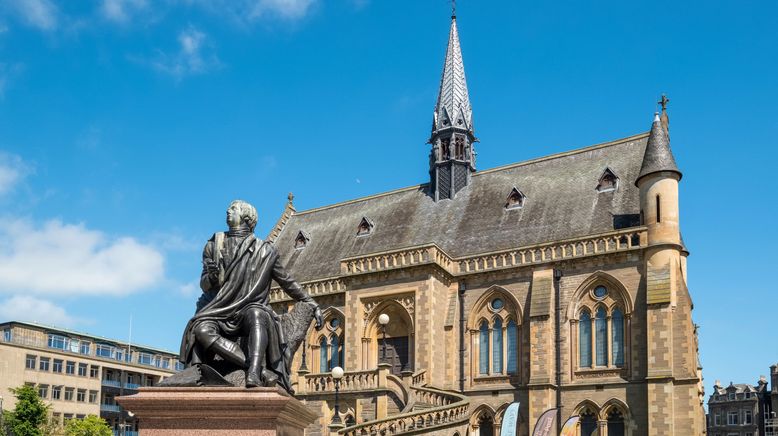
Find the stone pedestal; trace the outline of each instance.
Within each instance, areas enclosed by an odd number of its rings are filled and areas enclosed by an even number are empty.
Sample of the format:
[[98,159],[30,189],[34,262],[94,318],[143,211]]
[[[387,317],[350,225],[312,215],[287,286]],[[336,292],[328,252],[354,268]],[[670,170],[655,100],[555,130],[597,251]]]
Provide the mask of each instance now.
[[118,397],[117,402],[138,417],[140,426],[140,436],[225,436],[230,435],[241,436],[245,435],[270,436],[303,436],[305,428],[316,420],[317,416],[299,401],[289,396],[280,388],[190,387],[173,388],[151,387],[139,389],[139,394]]

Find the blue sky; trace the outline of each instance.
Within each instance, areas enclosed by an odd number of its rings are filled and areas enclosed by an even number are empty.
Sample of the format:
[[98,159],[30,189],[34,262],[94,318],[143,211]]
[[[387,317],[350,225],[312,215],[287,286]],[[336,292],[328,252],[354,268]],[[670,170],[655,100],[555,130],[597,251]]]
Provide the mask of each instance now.
[[[36,320],[126,340],[132,315],[134,341],[175,350],[196,298],[202,243],[222,226],[228,201],[240,197],[257,205],[260,216],[257,234],[264,236],[282,211],[288,191],[294,192],[298,211],[426,181],[429,130],[448,32],[450,11],[447,1],[313,0],[97,0],[91,1],[7,0],[0,2],[0,318]],[[770,340],[778,299],[774,282],[776,233],[774,227],[778,124],[778,5],[773,1],[707,2],[535,2],[459,0],[458,22],[479,144],[479,168],[484,169],[648,131],[659,94],[669,94],[673,151],[684,174],[681,184],[682,230],[690,250],[689,281],[695,305],[694,320],[701,325],[701,354],[708,393],[714,380],[754,383],[778,358],[778,346]]]

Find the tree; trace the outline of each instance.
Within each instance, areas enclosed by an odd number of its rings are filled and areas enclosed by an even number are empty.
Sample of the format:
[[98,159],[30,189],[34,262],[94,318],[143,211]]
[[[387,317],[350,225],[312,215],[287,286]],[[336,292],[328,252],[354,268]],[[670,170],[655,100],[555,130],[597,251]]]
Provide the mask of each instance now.
[[17,401],[14,411],[7,414],[6,426],[12,435],[17,436],[44,436],[43,428],[47,421],[48,412],[49,406],[44,403],[33,386],[24,385],[14,389],[10,389]]
[[83,419],[72,419],[68,421],[65,427],[65,436],[112,436],[112,431],[105,420],[95,415],[89,415]]

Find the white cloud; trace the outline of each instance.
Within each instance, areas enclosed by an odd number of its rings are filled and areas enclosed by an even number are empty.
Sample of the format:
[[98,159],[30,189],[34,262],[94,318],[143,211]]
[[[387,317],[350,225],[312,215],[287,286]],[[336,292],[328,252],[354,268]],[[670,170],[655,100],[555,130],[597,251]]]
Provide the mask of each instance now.
[[200,291],[199,283],[195,282],[190,282],[185,284],[178,286],[179,293],[185,297],[193,297],[199,295]]
[[0,303],[0,321],[21,321],[36,322],[65,327],[70,327],[82,321],[70,315],[62,308],[49,301],[28,296],[22,296],[18,295],[11,297]]
[[258,17],[269,14],[274,14],[289,19],[297,19],[301,18],[307,14],[315,0],[258,0],[255,4],[252,17]]
[[152,60],[140,61],[149,64],[156,70],[170,75],[178,79],[186,76],[205,73],[212,70],[220,67],[221,63],[214,53],[211,45],[208,40],[207,35],[194,27],[192,25],[178,34],[178,52],[171,54],[160,51],[158,56]]
[[0,293],[17,293],[21,291],[45,295],[125,295],[161,283],[164,275],[164,257],[159,251],[130,237],[110,238],[102,232],[88,229],[83,224],[73,225],[51,220],[38,227],[23,219],[0,219]]
[[13,155],[0,152],[0,196],[10,193],[23,178],[31,171],[30,166],[25,163],[20,157]]
[[8,4],[12,11],[16,13],[21,19],[29,25],[47,31],[56,29],[58,24],[58,11],[55,5],[49,0],[11,0]]
[[149,3],[145,0],[102,0],[102,1],[99,11],[102,17],[109,21],[120,23],[127,23],[136,14],[147,9]]

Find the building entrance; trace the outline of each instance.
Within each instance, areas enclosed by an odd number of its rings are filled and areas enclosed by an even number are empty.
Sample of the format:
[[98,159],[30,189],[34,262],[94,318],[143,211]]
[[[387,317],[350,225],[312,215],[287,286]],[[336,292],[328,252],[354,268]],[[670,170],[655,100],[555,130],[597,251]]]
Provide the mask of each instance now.
[[379,346],[378,348],[379,354],[378,358],[379,362],[383,362],[383,356],[385,356],[385,362],[391,365],[391,373],[398,376],[405,370],[412,370],[409,361],[409,337],[406,336],[400,337],[385,338],[386,350],[385,355],[383,350],[384,344],[384,339],[379,340]]

